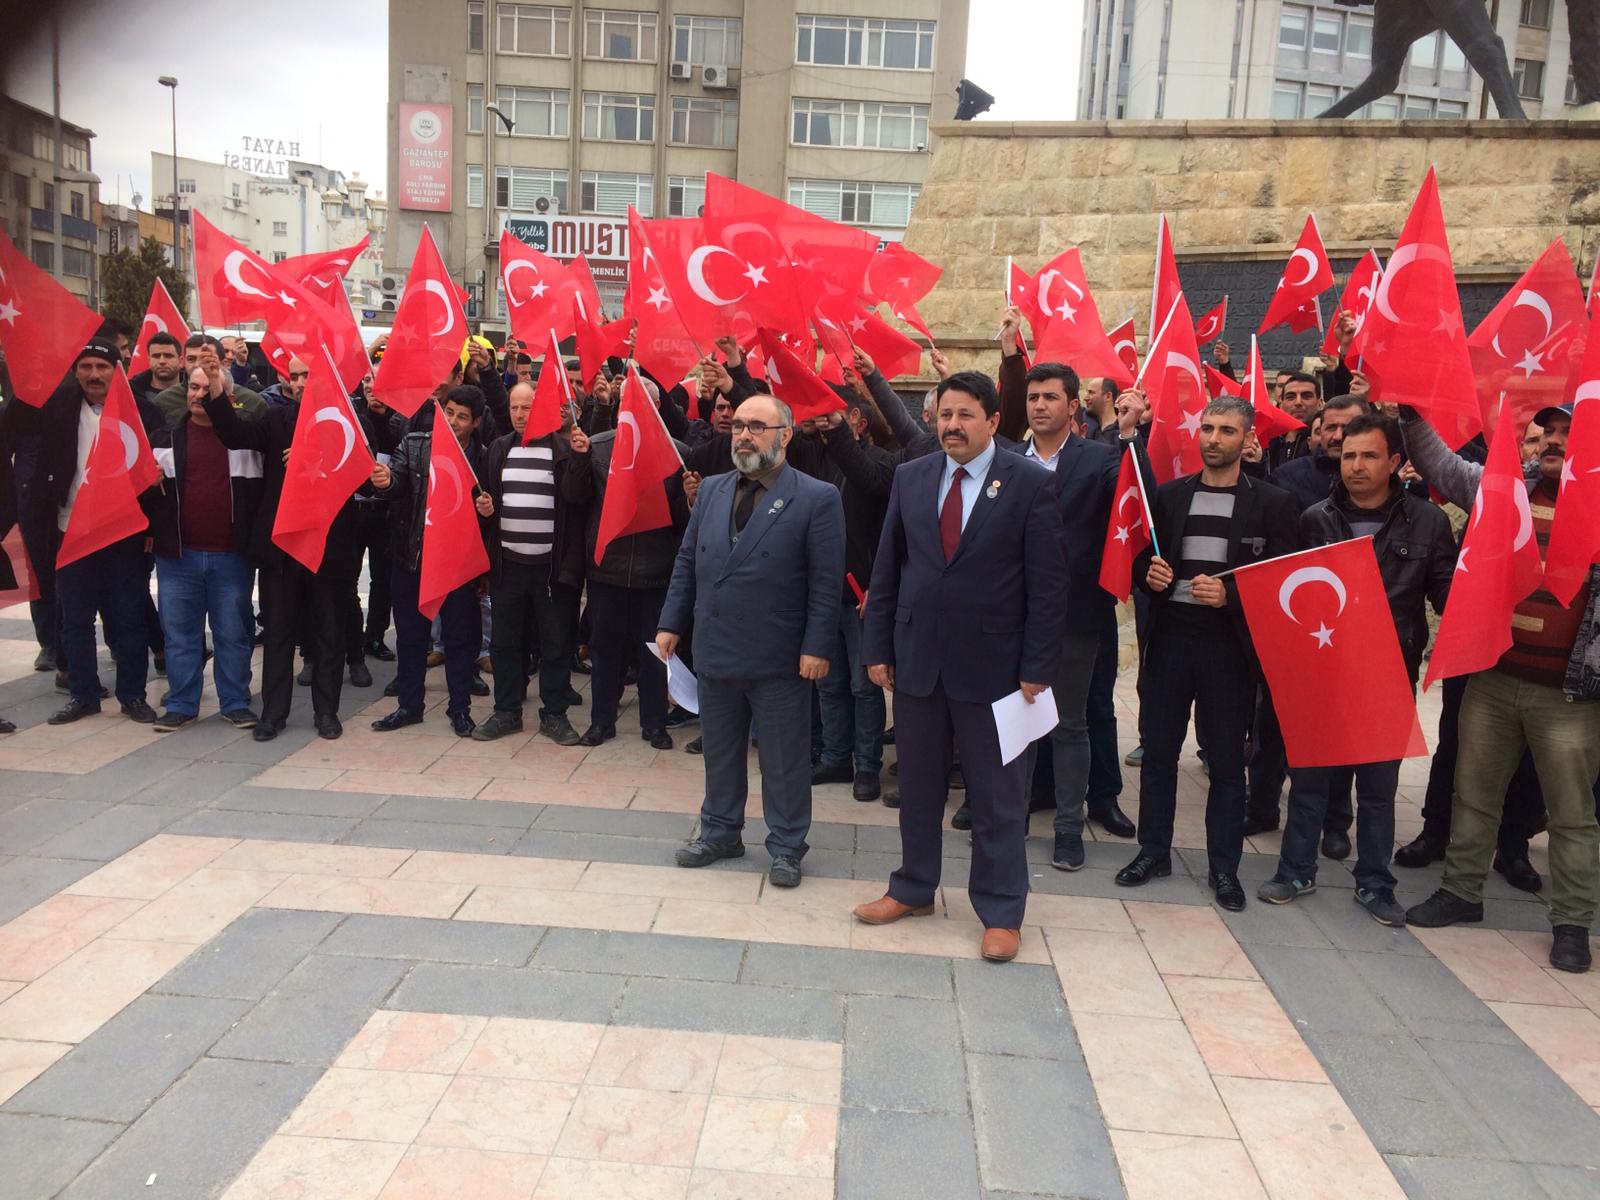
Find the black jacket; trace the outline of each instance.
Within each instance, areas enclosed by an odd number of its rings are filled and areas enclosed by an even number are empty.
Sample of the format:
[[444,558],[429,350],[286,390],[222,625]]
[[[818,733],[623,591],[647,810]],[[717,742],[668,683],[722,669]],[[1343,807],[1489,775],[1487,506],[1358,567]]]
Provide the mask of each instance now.
[[[671,581],[673,567],[691,511],[683,489],[681,470],[665,482],[672,525],[615,538],[608,544],[599,564],[593,561],[615,436],[614,429],[596,434],[591,441],[587,470],[581,469],[585,456],[574,454],[574,465],[563,477],[563,496],[573,505],[580,506],[587,512],[584,567],[589,582],[636,589],[666,589]],[[680,455],[685,447],[678,445]]]
[[[551,444],[556,504],[552,556],[552,580],[575,589],[581,587],[585,575],[584,567],[586,518],[584,506],[574,504],[566,498],[564,484],[566,473],[574,467],[574,457],[568,437],[555,432],[547,439]],[[521,435],[513,431],[497,439],[485,452],[479,484],[490,494],[495,513],[485,524],[486,547],[491,566],[491,580],[499,580],[503,562],[500,532],[500,522],[503,505],[503,471],[510,450],[521,443]]]
[[[1374,549],[1406,663],[1414,683],[1429,636],[1425,602],[1442,614],[1455,568],[1457,549],[1450,521],[1437,506],[1408,493],[1393,479],[1383,527],[1374,537]],[[1348,516],[1355,511],[1342,482],[1336,484],[1332,496],[1308,509],[1300,518],[1301,533],[1306,548],[1318,547],[1353,538]]]
[[[193,415],[186,413],[176,427],[150,431],[151,450],[167,481],[147,509],[150,514],[154,553],[168,558],[178,558],[182,553],[181,510],[187,469],[188,435],[193,423]],[[247,555],[251,552],[251,541],[264,492],[264,469],[262,455],[256,451],[230,449],[228,453],[234,552]]]
[[1271,471],[1270,484],[1293,494],[1298,507],[1302,512],[1327,499],[1340,479],[1340,465],[1337,459],[1320,452],[1296,458]]
[[[409,571],[419,571],[428,498],[432,434],[415,432],[406,435],[390,455],[388,464],[392,483],[387,490],[374,490],[376,497],[387,502],[390,552],[393,562]],[[481,474],[486,452],[474,439],[465,447],[465,455],[475,474]]]
[[[847,575],[852,575],[863,591],[868,588],[892,488],[894,453],[865,439],[858,439],[844,421],[824,434],[824,443],[841,477],[839,481],[845,521],[845,564]],[[843,602],[851,609],[860,603],[847,578],[844,583]]]

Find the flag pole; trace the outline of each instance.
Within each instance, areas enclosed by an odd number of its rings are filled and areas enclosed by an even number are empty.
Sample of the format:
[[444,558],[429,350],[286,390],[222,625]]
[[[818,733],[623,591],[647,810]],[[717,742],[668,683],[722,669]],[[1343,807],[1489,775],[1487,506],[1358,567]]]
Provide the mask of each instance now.
[[1134,456],[1134,469],[1147,529],[1149,533],[1152,550],[1155,557],[1162,557],[1154,525],[1152,506],[1150,504],[1143,474],[1137,455],[1134,442],[1130,441],[1125,452]]
[[1176,312],[1182,298],[1180,293],[1179,297],[1175,298],[1167,316],[1162,322],[1159,330],[1148,344],[1146,357],[1140,366],[1139,372],[1134,382],[1134,388],[1139,388],[1151,360],[1149,349],[1159,344]]
[[1217,579],[1263,566],[1269,563],[1280,563],[1286,560],[1320,552],[1342,544],[1366,540],[1375,540],[1374,535],[1369,534],[1290,553],[1259,561],[1245,564],[1207,576],[1213,579]]

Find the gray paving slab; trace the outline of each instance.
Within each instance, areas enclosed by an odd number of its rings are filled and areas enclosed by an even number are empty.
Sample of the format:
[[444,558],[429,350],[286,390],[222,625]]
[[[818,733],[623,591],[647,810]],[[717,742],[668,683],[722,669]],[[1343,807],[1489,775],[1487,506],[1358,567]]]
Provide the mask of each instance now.
[[420,963],[414,967],[384,1007],[401,1010],[494,1016],[534,1017],[605,1024],[611,1020],[626,981],[622,977],[599,974],[435,963]]
[[169,1200],[207,1200],[220,1194],[307,1093],[322,1073],[318,1068],[294,1064],[203,1059],[142,1115],[109,1149],[60,1194],[60,1200],[123,1200],[158,1195]]
[[[659,865],[672,863],[674,851],[684,843],[682,838],[669,841],[636,837],[616,837],[599,834],[576,833],[542,828],[537,823],[516,842],[511,853],[528,856]],[[706,870],[726,869],[721,863]]]
[[59,794],[58,790],[70,782],[83,778],[79,776],[64,777],[59,773],[18,770],[0,771],[0,794],[33,797]]
[[1591,1200],[1600,1193],[1600,1169],[1589,1167],[1562,1167],[1537,1165],[1532,1168],[1533,1176],[1550,1200]]
[[257,742],[249,735],[208,751],[202,755],[203,760],[244,763],[263,767],[277,763],[311,742],[316,736],[309,712],[298,712],[291,717],[295,722],[279,733],[277,737],[267,742]]
[[1427,1039],[1419,1044],[1505,1145],[1511,1160],[1531,1164],[1600,1167],[1600,1117],[1566,1086],[1534,1052],[1524,1045],[1509,1046]]
[[108,804],[83,800],[70,800],[53,797],[34,797],[0,815],[0,844],[15,853],[24,853],[34,850],[59,835],[106,811]]
[[728,940],[643,933],[554,928],[545,935],[533,957],[532,966],[547,969],[727,982],[739,980],[746,949],[745,943]]
[[122,1125],[59,1118],[0,1113],[0,1163],[5,1164],[3,1170],[4,1194],[16,1200],[48,1200],[97,1157],[109,1143],[123,1132]]
[[[1545,1194],[1530,1167],[1511,1162],[1477,1159],[1420,1157],[1386,1154],[1385,1159],[1410,1200],[1505,1200],[1539,1197]],[[1592,1200],[1596,1192],[1583,1193]]]
[[482,854],[508,854],[525,831],[522,827],[500,827],[478,824],[449,824],[431,821],[409,821],[385,820],[369,817],[358,823],[338,839],[343,844]]
[[392,992],[406,971],[406,964],[391,960],[311,955],[304,959],[212,1049],[213,1056],[323,1066],[329,1066],[380,1003]]
[[860,852],[891,854],[898,856],[901,850],[900,834],[897,827],[887,826],[860,826],[856,828],[855,849]]
[[[1539,898],[1495,899],[1486,897],[1484,901],[1484,926],[1489,928],[1549,933],[1550,928],[1549,908],[1546,902]],[[1516,893],[1520,897],[1526,894]]]
[[958,1114],[880,1110],[846,1106],[840,1114],[836,1200],[970,1200],[980,1194],[977,1157],[970,1118]]
[[128,1123],[134,1120],[203,1054],[251,1006],[244,1000],[145,994],[123,1009],[4,1105],[6,1111]]
[[187,813],[189,808],[139,804],[126,801],[108,808],[38,846],[36,852],[47,857],[67,857],[108,861],[125,853],[161,831]]
[[856,855],[853,851],[818,848],[813,847],[805,856],[802,869],[807,877],[852,879]]
[[371,815],[374,819],[411,823],[444,823],[488,826],[526,830],[541,811],[540,806],[489,800],[463,800],[401,795],[390,795]]
[[1249,957],[1289,1015],[1303,1030],[1324,1033],[1345,1033],[1392,1034],[1401,1031],[1396,1017],[1338,951],[1297,947],[1254,944],[1244,946]]
[[980,1172],[985,1187],[1096,1200],[1120,1200],[1124,1194],[1116,1161],[1087,1069],[1082,1063],[970,1053],[966,1063],[972,1079],[972,1098]]
[[1053,967],[1029,964],[1011,964],[1001,969],[986,961],[956,960],[952,964],[962,1040],[967,1052],[1024,1056],[1031,1058],[1081,1060],[1082,1054],[1064,1004],[1059,980]]
[[64,798],[112,802],[124,800],[181,769],[184,762],[168,758],[149,758],[127,755],[107,765],[85,774],[59,781],[53,793]]
[[[590,808],[576,805],[550,805],[543,808],[532,823],[536,829],[578,833],[601,834],[616,837],[630,837],[681,841],[693,836],[696,820],[692,814]],[[746,842],[751,844],[747,831]]]
[[[1346,894],[1332,889],[1306,898],[1304,903],[1297,901],[1295,906],[1306,913],[1336,949],[1388,954],[1426,956],[1429,952],[1409,931],[1381,926]],[[1405,894],[1401,894],[1401,903],[1406,903]]]
[[129,796],[129,801],[133,803],[208,805],[221,795],[258,774],[260,769],[252,765],[222,762],[187,761],[179,769]]
[[961,1047],[960,1025],[953,1004],[901,997],[855,996],[847,998],[843,1064],[843,1103],[849,1106],[966,1114],[969,1110],[968,1082]]
[[615,1016],[619,1024],[817,1040],[840,1040],[843,1028],[841,998],[822,992],[742,984],[630,977]]
[[949,960],[909,954],[871,953],[830,948],[792,946],[770,943],[752,943],[748,949],[740,978],[742,982],[782,987],[812,988],[847,995],[889,995],[948,1001],[953,997]]
[[102,863],[92,860],[45,858],[30,856],[18,856],[0,868],[0,922],[8,921],[100,867]]
[[359,819],[370,815],[388,800],[387,796],[352,792],[266,787],[246,783],[218,796],[211,807],[219,809],[278,814],[298,814]]
[[331,843],[337,841],[358,823],[352,818],[339,818],[300,814],[283,814],[215,809],[200,809],[169,826],[168,831],[177,834]]
[[[841,823],[816,822],[809,828],[806,839],[811,851],[825,850],[852,852],[856,849],[855,826]],[[750,808],[744,836],[749,845],[762,845],[768,835],[768,828],[759,815],[759,805],[753,802]]]
[[886,884],[893,871],[901,865],[901,856],[897,849],[893,852],[865,852],[859,851],[855,854],[852,874],[852,878],[880,880]]
[[179,995],[221,997],[255,1001],[265,996],[340,924],[340,914],[293,910],[255,908],[243,914],[207,943],[197,949],[155,985],[154,991]]
[[1312,897],[1306,897],[1304,902],[1279,906],[1256,902],[1252,888],[1250,901],[1244,910],[1236,913],[1218,910],[1220,917],[1241,943],[1255,943],[1313,948],[1330,948],[1332,944],[1306,911]]
[[320,954],[517,967],[526,965],[545,931],[542,927],[449,920],[355,914],[347,917],[317,949]]
[[1344,953],[1345,960],[1390,1009],[1413,1037],[1487,1042],[1514,1046],[1520,1039],[1442,963],[1432,957],[1402,956],[1389,953]]

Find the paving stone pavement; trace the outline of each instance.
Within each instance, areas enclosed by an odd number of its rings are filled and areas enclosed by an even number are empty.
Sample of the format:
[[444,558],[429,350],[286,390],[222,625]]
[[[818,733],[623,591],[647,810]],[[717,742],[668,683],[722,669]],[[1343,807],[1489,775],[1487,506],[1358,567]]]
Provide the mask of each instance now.
[[[451,739],[437,710],[422,727],[383,739],[364,728],[387,704],[350,688],[344,740],[316,741],[300,708],[278,741],[258,744],[213,717],[164,740],[108,715],[53,734],[49,677],[29,673],[26,625],[0,615],[0,707],[24,726],[0,751],[0,1196],[17,1200],[154,1197],[333,1198],[643,1196],[996,1200],[1201,1197],[1595,1197],[1600,1186],[1600,983],[1545,968],[1544,904],[1492,879],[1486,928],[1418,934],[1378,928],[1351,900],[1349,871],[1324,860],[1318,893],[1288,908],[1219,913],[1204,890],[1203,773],[1185,758],[1174,877],[1132,894],[1111,883],[1131,848],[1101,834],[1080,873],[1050,871],[1047,813],[1028,844],[1033,888],[1020,963],[984,964],[963,885],[971,844],[946,833],[946,886],[935,916],[876,931],[852,925],[849,907],[877,894],[897,855],[893,812],[820,787],[806,883],[792,893],[766,887],[757,795],[742,860],[691,873],[671,868],[671,851],[693,828],[699,761],[640,743],[630,705],[615,741],[584,754],[532,738],[485,747]],[[1426,763],[1405,764],[1400,838],[1414,833]],[[1245,878],[1271,875],[1275,836],[1252,839]],[[1402,899],[1421,898],[1438,868],[1402,874]],[[1137,813],[1137,774],[1127,772],[1123,807]],[[1129,680],[1122,680],[1119,714],[1131,731]]]

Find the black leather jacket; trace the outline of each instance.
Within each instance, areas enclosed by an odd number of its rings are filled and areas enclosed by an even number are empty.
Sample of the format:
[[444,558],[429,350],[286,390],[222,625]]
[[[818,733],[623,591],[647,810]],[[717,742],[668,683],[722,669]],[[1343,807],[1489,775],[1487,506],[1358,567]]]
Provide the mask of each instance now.
[[[428,495],[432,434],[415,432],[406,434],[389,458],[390,488],[383,490],[373,489],[377,496],[388,502],[389,539],[392,562],[410,571],[419,571]],[[475,474],[482,474],[484,451],[475,439],[470,439],[464,453]]]

